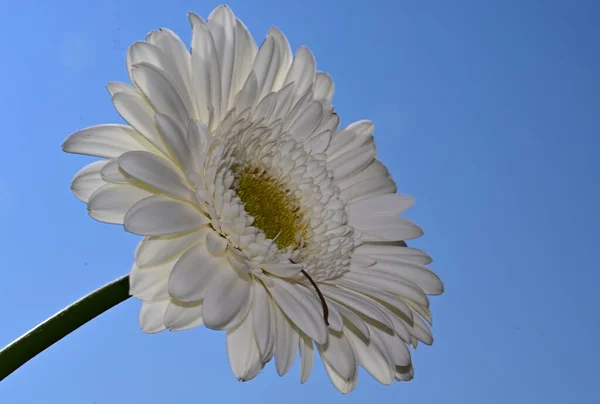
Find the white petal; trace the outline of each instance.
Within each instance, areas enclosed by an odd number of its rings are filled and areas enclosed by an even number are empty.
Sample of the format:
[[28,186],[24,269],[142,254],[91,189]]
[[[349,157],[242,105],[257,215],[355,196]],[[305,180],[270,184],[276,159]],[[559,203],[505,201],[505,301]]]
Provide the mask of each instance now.
[[389,214],[396,215],[403,213],[414,204],[414,198],[406,195],[394,194],[390,193],[359,201],[348,205],[347,210],[349,216],[368,216]]
[[272,338],[271,331],[272,326],[271,321],[271,313],[272,309],[270,299],[262,283],[258,282],[252,282],[253,293],[252,316],[253,318],[254,334],[260,353],[262,359],[266,358],[270,353],[268,349]]
[[208,26],[214,39],[216,49],[221,71],[221,109],[226,112],[230,107],[229,100],[231,96],[232,84],[234,77],[234,67],[236,50],[235,45],[235,17],[229,8],[225,6],[218,6],[211,14],[208,19]]
[[269,287],[269,291],[275,301],[287,316],[295,325],[298,328],[318,343],[323,344],[327,341],[328,332],[320,306],[320,302],[314,302],[306,295],[297,290],[303,286],[293,285],[283,280],[276,278],[272,278],[273,286]]
[[357,382],[357,378],[351,381],[348,381],[341,377],[327,362],[323,362],[326,370],[333,384],[337,390],[344,394],[347,394],[351,392],[356,388]]
[[190,147],[187,142],[187,138],[186,134],[181,127],[179,127],[173,119],[167,115],[157,114],[155,118],[167,142],[171,147],[181,166],[185,171],[193,171],[194,169]]
[[299,336],[298,332],[290,321],[285,316],[281,310],[277,309],[274,310],[276,323],[275,344],[275,363],[278,374],[281,376],[285,375],[291,368],[295,358],[299,343]]
[[173,269],[174,261],[153,268],[141,269],[134,264],[129,275],[129,281],[130,285],[129,292],[132,296],[145,301],[152,301],[168,299],[169,297],[167,286],[170,272]]
[[305,383],[310,375],[313,366],[314,360],[314,349],[313,342],[306,334],[301,334],[299,341],[299,348],[301,364],[301,383]]
[[165,330],[164,319],[166,310],[170,301],[166,298],[165,300],[155,301],[147,301],[143,302],[139,315],[139,323],[142,330],[147,333],[157,333]]
[[363,120],[351,124],[334,135],[328,150],[328,160],[330,161],[347,152],[370,144],[373,148],[373,139],[374,127],[371,121]]
[[420,341],[427,345],[433,345],[433,336],[430,329],[422,318],[414,311],[413,316],[414,325],[406,324],[412,336],[416,337]]
[[137,266],[141,268],[159,265],[169,260],[182,253],[190,246],[202,240],[209,229],[201,229],[200,230],[181,235],[146,237],[139,243],[135,253],[135,261]]
[[348,220],[348,224],[362,231],[361,239],[367,241],[389,241],[408,240],[417,238],[423,235],[423,230],[418,226],[409,220],[403,217],[388,215],[382,215],[378,216],[349,216]]
[[64,142],[62,146],[63,151],[70,153],[80,154],[108,158],[114,158],[126,152],[134,150],[143,150],[144,148],[141,143],[136,140],[141,136],[131,127],[126,125],[110,124],[105,124],[90,127],[71,134]]
[[255,72],[252,72],[244,83],[242,89],[237,93],[235,100],[235,106],[237,110],[243,111],[253,106],[257,100],[258,94],[258,83]]
[[314,88],[314,98],[321,101],[325,104],[331,103],[334,93],[334,85],[333,81],[329,75],[323,72],[317,72],[316,74]]
[[357,268],[363,268],[370,267],[377,263],[377,260],[369,256],[360,254],[354,253],[351,258],[351,266]]
[[104,181],[116,184],[126,184],[130,182],[130,181],[125,175],[119,168],[118,163],[118,158],[116,158],[111,160],[102,168],[101,172],[101,176]]
[[[390,181],[395,184],[388,170],[381,162],[377,160],[373,160],[370,165],[360,172],[352,177],[348,177],[341,181],[339,181],[339,185],[340,191],[351,187],[352,186],[367,180],[373,180],[377,179],[381,181],[385,180]],[[394,193],[397,191],[393,190],[386,193]],[[329,152],[331,152],[331,146],[329,146]],[[378,195],[382,193],[377,193]]]
[[185,127],[188,123],[191,116],[188,110],[189,106],[185,105],[179,94],[175,88],[172,81],[166,76],[164,72],[155,66],[146,62],[142,62],[134,65],[132,72],[133,80],[148,100],[153,107],[155,111],[169,116],[174,119],[181,127]]
[[[341,332],[343,331],[343,319],[340,313],[335,306],[328,304],[328,317],[329,327],[328,327],[330,331]],[[309,293],[311,292],[316,295],[316,292],[305,290],[305,293]],[[313,296],[313,299],[318,298],[318,296]]]
[[203,314],[205,325],[209,328],[218,330],[233,326],[232,322],[243,312],[249,310],[250,286],[250,278],[248,274],[231,267],[220,269],[213,278],[210,283],[209,288],[204,300]]
[[[193,160],[194,168],[193,170],[195,173],[204,171],[204,161],[206,157],[206,150],[209,146],[210,141],[212,136],[209,134],[208,127],[203,123],[199,121],[191,121],[188,129],[186,138],[189,146],[191,156]],[[191,179],[190,173],[187,174]]]
[[378,333],[386,347],[389,353],[393,358],[395,366],[406,366],[410,365],[411,361],[411,356],[406,344],[395,334],[389,334],[377,329],[372,330]]
[[353,311],[342,305],[329,299],[328,300],[328,305],[338,311],[343,318],[348,322],[358,331],[366,338],[368,339],[370,334],[368,326],[365,323],[360,317],[360,316]]
[[303,141],[314,133],[314,132],[319,126],[323,117],[323,105],[318,101],[314,101],[309,104],[296,116],[294,121],[291,124],[288,130],[290,135],[297,139],[299,141]]
[[243,322],[233,329],[227,331],[227,335],[226,339],[227,345],[227,351],[230,365],[234,374],[239,381],[248,381],[255,377],[263,367],[260,358],[258,347],[253,334],[253,327],[252,316],[248,315]]
[[206,246],[208,250],[212,255],[217,256],[222,256],[225,254],[228,243],[226,239],[214,231],[206,232]]
[[280,55],[275,46],[275,41],[273,37],[267,35],[267,37],[261,46],[254,61],[253,70],[257,79],[259,99],[260,100],[272,91],[274,82],[278,72]]
[[443,293],[444,287],[440,279],[435,273],[425,266],[412,261],[395,256],[381,256],[376,265],[372,268],[386,273],[392,276],[400,277],[413,283],[429,295],[439,295]]
[[144,62],[154,65],[160,68],[163,68],[163,58],[164,53],[154,45],[147,42],[136,42],[128,47],[126,56],[128,72],[130,77],[131,82],[135,84],[132,73],[134,64]]
[[319,133],[315,135],[311,136],[311,138],[307,140],[307,144],[306,145],[309,150],[313,153],[320,153],[324,152],[328,145],[331,137],[331,132],[328,130]]
[[156,113],[150,105],[145,101],[141,95],[136,92],[118,92],[112,96],[113,103],[117,111],[125,121],[126,121],[150,143],[164,154],[169,156],[169,151],[165,144],[161,135],[156,126],[154,117]]
[[360,366],[366,370],[378,381],[383,384],[389,385],[393,382],[395,374],[395,368],[393,362],[393,358],[388,357],[388,352],[379,335],[375,332],[371,331],[370,338],[368,344],[361,338],[351,332],[346,333],[348,338],[354,346]]
[[293,60],[284,83],[284,85],[291,83],[295,83],[295,92],[296,96],[303,95],[314,83],[316,72],[316,63],[314,57],[308,48],[301,46],[297,52]]
[[286,37],[277,27],[271,27],[268,32],[269,36],[273,37],[275,43],[275,47],[279,54],[279,64],[278,73],[273,86],[273,90],[277,91],[282,88],[290,66],[292,62],[293,57],[291,49]]
[[357,368],[358,362],[353,348],[346,336],[347,333],[330,333],[328,343],[325,345],[316,345],[324,362],[327,362],[336,372],[343,379],[348,382],[355,379],[357,376]]
[[130,176],[154,188],[177,197],[188,200],[193,200],[193,195],[188,185],[187,180],[181,172],[181,169],[169,161],[167,159],[152,153],[141,151],[136,151],[123,154],[117,161],[121,170]]
[[168,284],[169,294],[179,301],[186,302],[192,302],[204,299],[208,291],[211,279],[220,271],[228,271],[229,262],[224,258],[220,257],[216,257],[209,253],[205,245],[199,244],[192,247],[181,256],[175,265],[170,277]]
[[86,166],[77,172],[71,183],[71,189],[75,196],[82,202],[87,203],[91,195],[99,188],[107,183],[103,180],[100,173],[102,169],[108,162],[108,160],[99,160]]
[[200,116],[206,124],[209,120],[209,111],[213,111],[217,121],[221,120],[221,77],[220,64],[216,48],[212,34],[202,19],[193,13],[188,14],[193,29],[192,42],[192,81],[195,92],[196,102],[200,110]]
[[375,287],[398,295],[428,307],[430,301],[422,290],[410,282],[398,276],[391,275],[382,271],[378,271],[369,267],[368,269],[354,269],[344,275],[345,278],[359,284]]
[[162,51],[160,68],[162,68],[173,82],[177,90],[185,104],[191,106],[191,81],[190,77],[191,61],[191,57],[186,47],[178,36],[168,29],[162,28],[160,30],[151,32],[146,39],[150,43]]
[[289,111],[293,101],[293,97],[294,83],[290,83],[276,93],[276,103],[274,108],[271,114],[270,123],[277,121],[283,121],[286,117]]
[[379,304],[366,297],[344,289],[331,287],[332,286],[321,285],[322,292],[328,297],[350,308],[355,311],[363,314],[370,318],[383,324],[393,330],[393,323],[386,312],[389,312]]
[[367,167],[376,156],[375,150],[369,146],[363,146],[363,147],[351,150],[341,155],[328,163],[328,169],[332,170],[336,181],[341,180],[349,176],[352,176]]
[[140,95],[136,89],[129,85],[125,83],[119,82],[108,82],[106,87],[112,99],[117,93],[123,93],[138,97]]
[[299,274],[302,270],[303,266],[299,264],[287,263],[261,263],[261,268],[265,271],[276,276],[284,278],[291,278]]
[[396,193],[396,185],[390,177],[384,176],[378,176],[380,177],[375,177],[356,183],[345,188],[340,187],[341,191],[340,194],[340,198],[350,203],[355,202],[375,196],[388,193]]
[[379,288],[368,286],[363,283],[358,283],[349,281],[344,277],[337,282],[339,286],[346,288],[373,298],[380,302],[382,302],[398,311],[412,321],[412,312],[407,304],[396,296]]
[[90,216],[99,221],[107,223],[119,224],[123,224],[126,214],[134,204],[152,194],[140,188],[129,185],[106,184],[94,192],[90,197],[88,205],[88,209]]
[[197,229],[209,223],[209,219],[195,207],[191,204],[172,199],[164,195],[155,195],[142,200],[131,207],[124,219],[125,229],[131,233],[148,236],[159,236],[179,233]]
[[190,329],[199,326],[203,324],[202,313],[202,302],[193,302],[189,303],[179,302],[172,300],[166,310],[164,321],[166,327],[173,331],[180,331]]
[[236,19],[235,33],[236,53],[235,58],[234,79],[232,95],[235,95],[242,87],[250,74],[255,57],[257,53],[257,45],[245,26],[239,19]]
[[398,255],[400,258],[412,261],[422,265],[429,265],[432,261],[430,256],[421,250],[415,248],[386,244],[365,242],[355,249],[355,254],[362,254],[371,256],[377,260],[386,256]]

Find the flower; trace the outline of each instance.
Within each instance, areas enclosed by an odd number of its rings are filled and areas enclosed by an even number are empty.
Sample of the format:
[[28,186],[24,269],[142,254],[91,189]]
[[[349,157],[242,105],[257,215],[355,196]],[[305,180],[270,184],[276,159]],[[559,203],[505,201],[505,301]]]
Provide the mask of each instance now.
[[383,384],[412,379],[413,371],[408,345],[431,344],[429,296],[443,293],[442,281],[426,266],[432,261],[426,253],[406,246],[404,241],[422,236],[421,228],[399,215],[413,204],[413,198],[396,194],[396,185],[385,166],[376,158],[372,122],[360,121],[338,130],[340,120],[331,104],[335,86],[327,73],[317,72],[313,54],[303,46],[293,56],[284,34],[272,27],[260,48],[228,7],[215,8],[206,22],[193,13],[189,17],[193,31],[191,53],[174,33],[166,29],[151,32],[144,42],[134,43],[127,52],[127,66],[133,86],[112,82],[107,87],[117,111],[129,125],[109,124],[90,127],[70,135],[62,146],[65,152],[101,157],[75,174],[71,187],[77,198],[86,203],[91,217],[102,222],[123,225],[127,231],[144,236],[137,249],[130,275],[130,294],[143,301],[139,322],[145,333],[187,329],[201,325],[226,332],[227,350],[233,372],[239,380],[252,380],[273,357],[279,375],[287,374],[299,349],[302,383],[308,379],[313,363],[315,346],[335,387],[346,394],[356,387],[358,365]]

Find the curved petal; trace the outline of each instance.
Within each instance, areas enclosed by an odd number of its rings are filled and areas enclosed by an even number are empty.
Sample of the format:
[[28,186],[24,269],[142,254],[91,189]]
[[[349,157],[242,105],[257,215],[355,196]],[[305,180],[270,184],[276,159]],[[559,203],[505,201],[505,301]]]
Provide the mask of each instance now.
[[299,341],[299,348],[301,364],[301,384],[305,383],[310,375],[313,366],[314,360],[314,350],[313,341],[305,334],[301,334]]
[[202,302],[195,302],[187,303],[171,300],[166,310],[164,320],[165,327],[169,328],[172,331],[180,331],[190,329],[199,326],[203,324],[202,313]]
[[139,323],[142,330],[147,333],[157,333],[165,330],[164,319],[166,310],[169,304],[169,299],[157,301],[147,301],[143,302],[139,315]]
[[161,70],[155,66],[146,62],[142,62],[134,65],[132,69],[133,80],[157,113],[158,112],[167,115],[176,120],[180,127],[186,127],[190,119],[193,115],[192,111],[189,111],[190,106],[185,104],[176,89],[171,79]]
[[241,315],[242,311],[249,311],[250,285],[251,281],[249,275],[230,266],[219,269],[212,279],[204,300],[203,315],[205,324],[208,328],[220,330],[233,326],[232,322]]
[[423,230],[418,226],[406,218],[390,215],[379,215],[375,216],[363,217],[349,216],[348,224],[362,231],[361,239],[365,241],[387,241],[410,240],[423,236]]
[[247,315],[245,319],[236,327],[227,331],[226,342],[229,361],[232,370],[234,374],[239,381],[247,381],[252,379],[259,373],[263,366],[257,344],[254,338],[253,329],[252,315]]
[[258,346],[261,358],[266,358],[270,354],[269,350],[270,340],[272,340],[271,330],[272,326],[271,321],[272,314],[271,316],[272,309],[270,299],[263,285],[259,282],[252,282],[253,294],[252,314],[253,320],[254,336]]
[[153,194],[140,188],[129,185],[107,184],[98,189],[90,196],[88,204],[88,211],[91,217],[102,222],[114,224],[123,224],[127,213],[137,202]]
[[398,276],[393,275],[370,268],[365,269],[354,269],[344,275],[346,279],[362,285],[371,286],[401,296],[429,308],[429,300],[423,291],[410,282]]
[[125,175],[119,168],[118,163],[118,158],[107,161],[109,162],[102,168],[101,172],[101,176],[104,181],[109,182],[115,184],[126,184],[130,182],[130,181]]
[[133,296],[141,300],[148,301],[164,300],[169,298],[168,290],[167,286],[170,272],[172,271],[174,265],[174,261],[157,267],[146,269],[141,269],[134,264],[129,275],[129,293]]
[[192,152],[195,152],[191,148],[187,141],[187,133],[180,127],[177,124],[171,117],[161,114],[157,114],[155,117],[157,123],[166,141],[173,151],[179,163],[185,172],[192,172],[194,169]]
[[278,374],[282,376],[289,372],[293,364],[299,344],[299,334],[290,321],[286,318],[284,314],[280,309],[276,308],[274,311],[275,315],[276,330],[275,337],[275,363]]
[[351,392],[356,388],[357,382],[357,377],[351,381],[346,380],[335,371],[331,365],[324,361],[323,363],[329,377],[335,388],[343,394],[347,394]]
[[108,160],[101,160],[92,163],[84,167],[76,173],[71,183],[71,189],[75,196],[82,202],[87,203],[91,195],[102,186],[106,184],[106,181],[102,179],[101,171],[108,162]]
[[141,268],[157,266],[175,258],[176,255],[181,254],[189,247],[203,240],[206,234],[209,230],[204,228],[199,230],[181,235],[179,234],[175,235],[163,236],[145,237],[138,245],[135,252],[135,262],[137,266]]
[[190,204],[176,200],[164,195],[154,195],[140,201],[131,207],[124,219],[125,229],[132,233],[147,236],[159,236],[180,233],[198,229],[210,222],[208,218],[194,206]]
[[295,83],[295,93],[297,97],[304,94],[313,85],[316,74],[316,63],[314,57],[308,48],[301,46],[294,57],[286,78],[284,82],[284,86],[290,83]]
[[151,144],[158,150],[167,156],[170,154],[160,133],[157,128],[154,117],[156,113],[152,108],[137,91],[129,91],[125,92],[117,92],[111,97],[116,110],[121,116],[125,120]]
[[124,154],[118,158],[118,164],[120,169],[130,176],[151,187],[169,194],[183,199],[193,201],[193,196],[186,179],[182,173],[180,168],[165,158],[152,153],[141,151],[132,151]]
[[389,385],[393,382],[395,375],[395,367],[393,363],[393,358],[389,357],[387,350],[380,337],[376,332],[371,331],[368,343],[352,332],[348,332],[346,335],[355,349],[360,366],[366,370],[378,381],[383,384]]
[[220,257],[216,257],[209,253],[204,244],[197,244],[184,253],[175,265],[169,279],[168,284],[169,294],[179,301],[186,302],[192,302],[204,299],[208,291],[211,280],[220,272],[228,271],[229,262],[224,258]]
[[230,8],[226,6],[219,6],[210,14],[207,23],[209,29],[213,37],[220,67],[221,97],[221,103],[220,107],[222,111],[228,111],[230,104],[230,97],[232,97],[232,84],[234,79],[235,57],[236,53],[235,32],[235,28],[236,20]]
[[317,72],[316,74],[314,88],[314,98],[326,104],[330,104],[333,98],[335,88],[333,81],[330,76],[326,73],[322,72]]
[[104,124],[86,128],[72,134],[65,140],[62,146],[63,151],[70,153],[87,155],[106,158],[115,158],[126,152],[136,150],[145,150],[144,146],[137,140],[140,136],[132,127],[124,125],[114,124]]
[[302,270],[303,266],[299,264],[287,263],[261,263],[261,268],[265,271],[273,275],[284,278],[291,278],[299,274]]
[[311,301],[307,296],[296,290],[304,286],[290,284],[286,281],[275,278],[269,279],[274,285],[268,288],[271,295],[275,301],[291,321],[302,331],[318,343],[322,344],[326,343],[328,335],[327,327],[323,318],[323,314],[320,310],[320,303]]
[[404,212],[414,204],[415,200],[413,197],[407,195],[395,194],[384,194],[369,199],[365,199],[348,205],[347,210],[349,216],[373,216],[386,214],[394,215],[398,215]]
[[324,362],[327,362],[341,378],[347,382],[354,380],[357,376],[357,369],[358,361],[352,345],[344,333],[330,333],[328,343],[325,345],[316,345]]

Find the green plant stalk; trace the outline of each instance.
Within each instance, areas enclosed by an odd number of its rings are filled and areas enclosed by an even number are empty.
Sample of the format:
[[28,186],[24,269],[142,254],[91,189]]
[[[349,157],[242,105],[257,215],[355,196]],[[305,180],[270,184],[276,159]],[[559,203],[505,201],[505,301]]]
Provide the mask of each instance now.
[[0,381],[5,378],[28,361],[64,337],[106,311],[129,298],[129,276],[124,276],[103,286],[67,307],[46,320],[5,347],[0,352]]

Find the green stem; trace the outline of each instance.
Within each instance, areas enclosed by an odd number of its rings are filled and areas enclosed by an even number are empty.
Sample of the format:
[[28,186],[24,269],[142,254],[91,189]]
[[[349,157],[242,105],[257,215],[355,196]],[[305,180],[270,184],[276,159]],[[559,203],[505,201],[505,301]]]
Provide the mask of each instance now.
[[124,276],[91,293],[57,313],[0,350],[0,381],[9,375],[29,360],[86,323],[104,312],[129,298],[129,276]]

